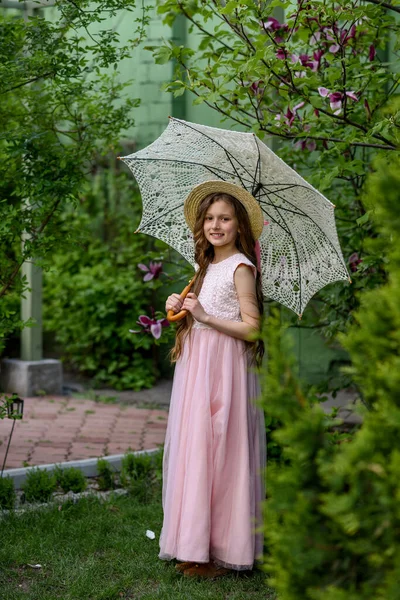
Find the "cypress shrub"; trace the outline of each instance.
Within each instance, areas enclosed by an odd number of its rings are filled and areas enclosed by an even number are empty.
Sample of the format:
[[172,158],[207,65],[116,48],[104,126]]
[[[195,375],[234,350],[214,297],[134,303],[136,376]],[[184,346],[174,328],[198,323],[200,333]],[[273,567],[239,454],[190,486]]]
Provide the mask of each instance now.
[[273,436],[281,446],[284,460],[268,469],[265,534],[267,541],[266,569],[282,600],[397,600],[399,596],[400,568],[400,257],[400,159],[390,163],[382,160],[376,165],[376,172],[370,176],[364,205],[374,214],[379,230],[379,238],[370,242],[371,250],[385,246],[388,281],[382,288],[360,294],[360,309],[354,314],[355,323],[347,333],[340,336],[340,341],[350,354],[352,363],[348,370],[360,391],[363,425],[351,436],[334,432],[335,421],[324,414],[294,375],[295,370],[286,349],[281,346],[278,319],[274,314],[268,325],[269,362],[264,397],[267,412],[280,420],[282,426]]

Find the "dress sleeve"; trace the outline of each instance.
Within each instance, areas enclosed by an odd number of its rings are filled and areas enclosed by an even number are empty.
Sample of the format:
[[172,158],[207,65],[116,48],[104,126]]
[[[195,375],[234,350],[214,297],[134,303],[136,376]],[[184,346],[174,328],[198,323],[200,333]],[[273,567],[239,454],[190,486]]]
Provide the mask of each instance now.
[[244,255],[240,254],[237,259],[234,266],[232,275],[234,276],[236,270],[239,266],[243,264],[252,268],[253,273],[255,278],[257,277],[257,269],[253,263]]

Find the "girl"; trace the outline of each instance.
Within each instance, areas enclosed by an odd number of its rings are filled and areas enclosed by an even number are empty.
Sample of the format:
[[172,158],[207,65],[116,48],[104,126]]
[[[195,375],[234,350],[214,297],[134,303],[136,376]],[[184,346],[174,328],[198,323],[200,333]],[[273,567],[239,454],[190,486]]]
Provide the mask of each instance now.
[[256,559],[262,556],[261,510],[264,488],[262,477],[265,464],[265,434],[263,412],[251,402],[259,395],[258,376],[248,367],[262,361],[263,342],[252,340],[259,327],[263,306],[260,275],[256,267],[255,241],[260,236],[264,222],[259,204],[246,190],[228,182],[209,181],[195,187],[185,202],[185,218],[194,235],[196,262],[198,266],[192,290],[184,300],[177,294],[170,295],[166,302],[166,310],[189,312],[178,326],[172,357],[176,364],[165,445],[163,469],[163,502],[164,518],[160,541],[160,559],[183,561],[175,567],[185,574],[213,578],[231,571],[251,569]]

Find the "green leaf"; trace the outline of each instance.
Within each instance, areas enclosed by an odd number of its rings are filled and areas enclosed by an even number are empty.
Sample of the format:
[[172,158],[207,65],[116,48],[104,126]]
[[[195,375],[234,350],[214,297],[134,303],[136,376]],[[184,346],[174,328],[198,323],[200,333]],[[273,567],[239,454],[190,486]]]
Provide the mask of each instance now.
[[156,64],[165,64],[170,60],[171,60],[173,52],[172,52],[171,48],[170,48],[166,46],[162,46],[154,51],[153,54]]
[[367,212],[356,220],[356,223],[361,226],[369,221],[369,211],[367,211]]

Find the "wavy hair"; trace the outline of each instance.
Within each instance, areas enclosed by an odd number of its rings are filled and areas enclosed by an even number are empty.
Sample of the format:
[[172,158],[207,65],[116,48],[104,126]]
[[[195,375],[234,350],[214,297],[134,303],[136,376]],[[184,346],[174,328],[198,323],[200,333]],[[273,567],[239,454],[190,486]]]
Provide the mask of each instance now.
[[[205,197],[200,203],[194,228],[195,260],[199,267],[195,275],[191,291],[198,296],[200,292],[208,266],[213,260],[215,255],[213,246],[206,238],[204,232],[204,222],[207,211],[214,202],[222,200],[233,206],[240,228],[236,241],[236,247],[240,253],[244,254],[253,264],[257,266],[257,259],[255,249],[255,240],[251,228],[247,211],[241,202],[231,195],[224,193],[214,193]],[[190,337],[194,321],[193,316],[188,312],[185,318],[177,323],[175,344],[170,353],[171,361],[176,362],[181,355],[185,339]],[[260,366],[264,352],[264,345],[261,339],[254,341],[246,341],[246,345],[251,351],[251,356],[256,364]],[[259,312],[261,317],[264,311],[260,272],[257,268],[256,285],[256,296]]]

